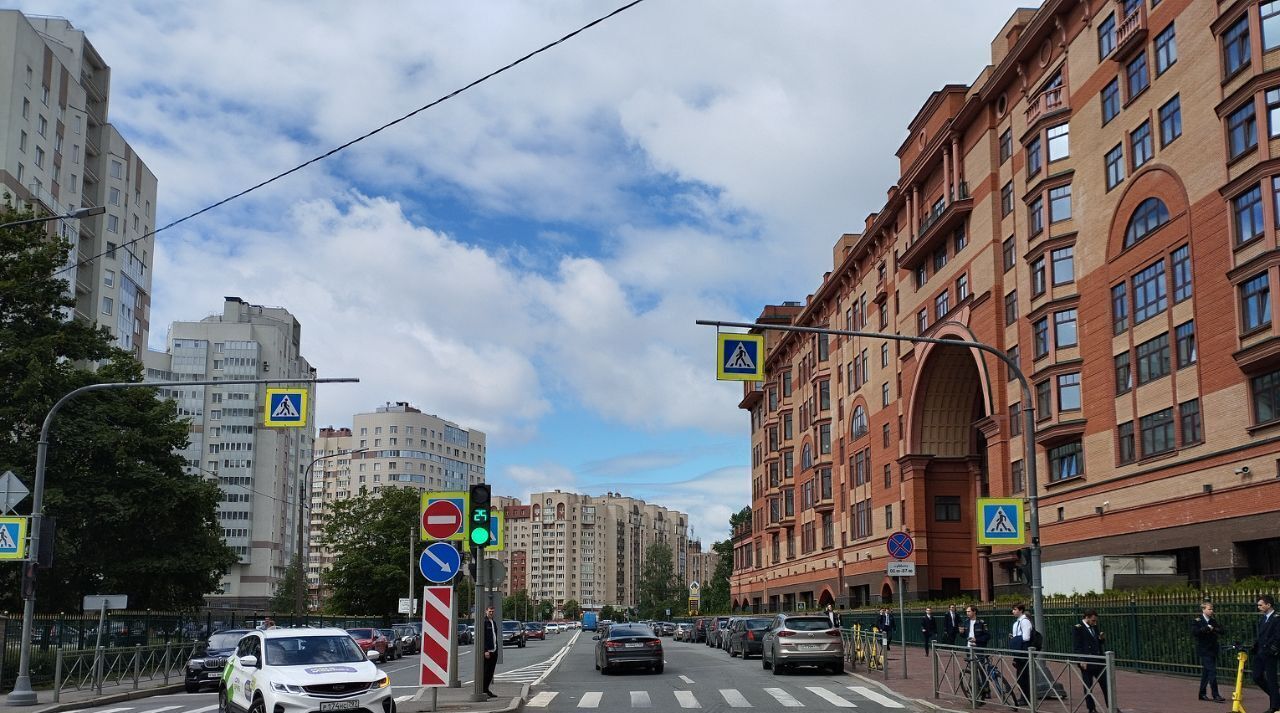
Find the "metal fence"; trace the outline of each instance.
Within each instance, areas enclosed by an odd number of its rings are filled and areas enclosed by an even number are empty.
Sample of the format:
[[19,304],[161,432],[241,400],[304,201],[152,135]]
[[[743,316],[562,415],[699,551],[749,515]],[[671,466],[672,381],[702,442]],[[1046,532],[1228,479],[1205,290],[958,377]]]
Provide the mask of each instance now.
[[126,686],[136,691],[145,682],[159,682],[165,685],[184,679],[185,665],[201,646],[196,642],[179,642],[160,645],[112,648],[82,649],[59,648],[56,652],[53,701],[58,703],[63,692],[91,690],[101,694],[104,688]]
[[940,644],[933,647],[931,656],[933,693],[935,700],[945,696],[964,699],[972,710],[987,702],[1030,713],[1076,713],[1090,708],[1116,713],[1118,707],[1115,682],[1116,664],[1111,651],[1103,656],[983,648],[974,650],[963,646]]

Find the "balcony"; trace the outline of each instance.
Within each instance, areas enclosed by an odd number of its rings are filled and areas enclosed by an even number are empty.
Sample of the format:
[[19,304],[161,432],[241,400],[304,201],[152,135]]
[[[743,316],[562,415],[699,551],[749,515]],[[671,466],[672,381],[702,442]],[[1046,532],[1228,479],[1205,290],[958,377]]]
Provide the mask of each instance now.
[[738,406],[741,409],[750,410],[762,402],[764,395],[763,382],[747,382],[749,386],[744,389],[744,395]]
[[1045,89],[1030,100],[1026,112],[1026,119],[1028,131],[1032,130],[1039,121],[1047,117],[1070,109],[1067,88],[1062,85]]
[[820,494],[817,500],[814,501],[813,508],[815,511],[822,512],[828,512],[834,510],[834,499],[831,493],[828,493],[824,495]]
[[952,231],[963,223],[974,207],[966,181],[959,184],[958,197],[946,204],[939,210],[931,211],[922,221],[915,241],[911,243],[899,258],[899,269],[913,270],[924,261],[939,247],[944,246]]
[[1112,56],[1115,61],[1120,62],[1125,61],[1144,46],[1148,33],[1148,27],[1145,3],[1137,3],[1136,8],[1121,20],[1116,30],[1116,48]]

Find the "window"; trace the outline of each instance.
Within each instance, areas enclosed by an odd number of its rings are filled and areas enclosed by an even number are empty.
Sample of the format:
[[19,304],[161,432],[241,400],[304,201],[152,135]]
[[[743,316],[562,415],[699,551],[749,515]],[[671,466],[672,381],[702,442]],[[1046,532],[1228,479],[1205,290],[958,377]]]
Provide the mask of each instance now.
[[1274,371],[1269,373],[1251,378],[1250,383],[1251,394],[1253,401],[1253,413],[1255,424],[1262,424],[1271,422],[1280,417],[1280,371]]
[[944,246],[934,252],[932,261],[933,263],[933,270],[935,274],[942,270],[946,266],[948,258],[946,247]]
[[890,531],[893,527],[893,505],[886,505],[884,509],[885,528]]
[[791,372],[787,371],[782,374],[782,397],[790,397],[792,394],[792,385]]
[[953,236],[953,240],[954,252],[957,254],[965,248],[967,244],[967,235],[963,226],[961,226],[955,233]]
[[1066,122],[1059,125],[1051,127],[1047,130],[1048,144],[1048,153],[1049,161],[1052,162],[1069,157],[1069,126]]
[[1137,375],[1139,386],[1168,375],[1170,371],[1169,346],[1168,334],[1166,333],[1136,346]]
[[1131,364],[1129,352],[1126,351],[1114,356],[1114,367],[1116,394],[1118,395],[1126,393],[1131,390],[1133,385]]
[[1133,279],[1134,311],[1134,324],[1140,324],[1150,318],[1165,311],[1167,304],[1167,298],[1164,263],[1160,260],[1139,272]]
[[882,448],[889,448],[891,439],[891,430],[889,424],[882,424]]
[[1180,97],[1176,95],[1159,108],[1161,143],[1162,148],[1168,145],[1181,136],[1182,132],[1182,125],[1180,111]]
[[1120,97],[1118,77],[1107,84],[1101,91],[1102,117],[1104,125],[1108,123],[1118,115],[1120,111]]
[[1050,468],[1050,481],[1060,481],[1083,475],[1083,450],[1081,441],[1074,441],[1048,450],[1048,457]]
[[970,295],[967,273],[959,276],[956,281],[957,302],[960,303],[967,299]]
[[1054,287],[1069,283],[1074,282],[1073,250],[1072,245],[1051,251],[1052,278]]
[[[1020,365],[1020,350],[1018,346],[1015,346],[1007,349],[1006,354],[1011,362]],[[1013,369],[1007,369],[1007,380],[1011,382],[1015,380],[1015,374]]]
[[1202,442],[1203,438],[1199,399],[1193,399],[1179,404],[1179,412],[1181,443],[1184,447]]
[[20,131],[20,135],[18,147],[20,151],[25,153],[27,150],[28,136],[25,131]]
[[1143,165],[1152,158],[1153,152],[1150,124],[1149,120],[1144,122],[1130,134],[1130,141],[1132,168],[1135,170]]
[[1182,368],[1197,363],[1197,352],[1194,319],[1179,325],[1175,329],[1175,339],[1177,350],[1177,368]]
[[37,132],[41,137],[45,137],[47,134],[48,123],[46,118],[42,115],[38,115],[37,128]]
[[1074,346],[1078,345],[1077,326],[1077,309],[1071,309],[1054,312],[1054,340],[1055,348],[1061,348]]
[[1152,197],[1141,202],[1132,215],[1126,229],[1124,247],[1127,248],[1139,242],[1152,232],[1169,221],[1169,213],[1167,207],[1160,199]]
[[1262,39],[1262,45],[1265,52],[1280,47],[1280,2],[1271,1],[1261,3],[1260,8]]
[[1046,357],[1049,352],[1049,333],[1048,318],[1046,317],[1036,321],[1033,326],[1033,335],[1034,359],[1040,359]]
[[1242,194],[1232,199],[1233,212],[1236,234],[1236,245],[1240,246],[1264,234],[1260,186],[1255,186]]
[[103,280],[104,286],[109,287],[113,287],[114,285],[115,272],[111,270],[105,270]]
[[1000,137],[1000,163],[1002,164],[1011,157],[1013,150],[1013,141],[1011,128],[1004,130]]
[[882,406],[888,406],[890,402],[889,394],[890,396],[889,386],[889,382],[884,382],[881,387],[882,397]]
[[1228,28],[1223,35],[1223,63],[1226,75],[1229,77],[1237,73],[1249,64],[1251,60],[1248,20],[1247,14],[1242,14],[1238,21]]
[[1139,419],[1143,458],[1171,451],[1176,447],[1174,436],[1174,427],[1172,409],[1167,408],[1148,415]]
[[861,404],[854,408],[852,419],[852,437],[856,439],[866,435],[868,428],[867,416],[865,409]]
[[118,216],[108,214],[107,219],[107,231],[114,233],[119,233],[119,220]]
[[915,283],[917,289],[927,283],[928,275],[926,266],[922,264],[916,268],[915,275]]
[[1189,245],[1183,245],[1174,251],[1171,258],[1174,286],[1174,302],[1178,303],[1184,301],[1192,296],[1192,273],[1189,255]]
[[35,155],[34,162],[37,167],[43,168],[45,157],[45,152],[41,147],[37,146],[35,149]]
[[1030,233],[1033,237],[1043,231],[1044,223],[1043,197],[1037,196],[1032,202],[1029,207],[1029,217]]
[[830,380],[823,380],[818,383],[819,399],[819,409],[822,411],[830,411]]
[[1105,154],[1104,159],[1106,178],[1106,185],[1109,190],[1120,184],[1125,179],[1125,170],[1123,160],[1123,146],[1119,144]]
[[1078,411],[1081,407],[1081,389],[1080,374],[1077,372],[1069,374],[1062,374],[1057,377],[1057,386],[1058,408],[1059,412],[1066,411]]
[[1041,142],[1038,136],[1030,141],[1026,146],[1027,168],[1028,179],[1038,174],[1042,167],[1043,158],[1041,150]]
[[1060,222],[1072,218],[1071,192],[1072,188],[1070,184],[1049,189],[1049,219],[1051,223]]
[[819,425],[819,450],[820,454],[831,454],[831,425],[827,423]]
[[1046,290],[1045,260],[1043,256],[1033,261],[1032,266],[1032,280],[1033,295],[1038,296],[1043,295]]
[[1016,289],[1005,296],[1004,305],[1005,322],[1006,326],[1014,324],[1018,317],[1018,311],[1017,292]]
[[1023,417],[1020,403],[1015,403],[1010,405],[1009,410],[1009,415],[1010,437],[1016,437],[1022,434],[1022,423]]
[[1113,332],[1117,335],[1125,331],[1128,327],[1128,314],[1127,287],[1124,282],[1112,288]]
[[1117,39],[1116,24],[1116,18],[1114,13],[1112,13],[1098,25],[1098,36],[1099,60],[1107,58],[1114,51]]
[[123,166],[122,162],[113,159],[110,163],[110,178],[121,179],[123,178]]
[[922,308],[917,315],[917,323],[918,333],[922,334],[928,330],[929,324],[928,308]]
[[944,291],[935,297],[935,312],[937,319],[941,320],[946,315],[950,308],[949,303],[949,291]]
[[[887,368],[889,364],[889,357],[890,355],[888,343],[881,344],[881,358],[880,360],[882,368]],[[863,349],[864,355],[863,363],[865,363],[865,349]]]
[[109,315],[113,314],[113,302],[112,298],[108,297],[102,297],[102,313],[105,315]]
[[1133,463],[1136,459],[1134,434],[1133,421],[1128,421],[1117,426],[1118,454],[1118,463],[1123,464]]
[[1267,109],[1269,137],[1274,138],[1280,135],[1280,88],[1275,88],[1266,91],[1265,98]]
[[1013,211],[1013,186],[1012,182],[1008,182],[1001,188],[1001,213],[1002,217],[1006,217]]
[[1126,65],[1126,73],[1128,90],[1127,99],[1131,101],[1148,87],[1150,82],[1147,67],[1147,60],[1146,53],[1142,52]]
[[959,496],[935,496],[934,520],[938,522],[961,522],[961,505]]
[[828,361],[829,357],[829,334],[821,333],[817,335],[817,345],[818,361],[823,362]]
[[[1003,241],[1002,251],[1003,257],[1003,268],[1006,272],[1014,267],[1016,263],[1016,241],[1014,236],[1011,236]],[[1280,188],[1277,188],[1277,201],[1280,202]]]
[[1249,102],[1234,111],[1228,115],[1228,133],[1230,158],[1234,159],[1255,148],[1257,144],[1257,131],[1255,111],[1255,105],[1251,98]]
[[1160,76],[1172,66],[1177,60],[1177,53],[1174,23],[1170,23],[1166,28],[1157,35],[1154,42],[1156,75]]
[[1012,483],[1012,492],[1016,493],[1025,491],[1025,474],[1022,460],[1013,461],[1011,469]]
[[1243,321],[1243,328],[1246,333],[1268,326],[1271,322],[1269,296],[1269,287],[1268,274],[1264,272],[1243,283],[1240,288],[1241,298],[1241,310]]

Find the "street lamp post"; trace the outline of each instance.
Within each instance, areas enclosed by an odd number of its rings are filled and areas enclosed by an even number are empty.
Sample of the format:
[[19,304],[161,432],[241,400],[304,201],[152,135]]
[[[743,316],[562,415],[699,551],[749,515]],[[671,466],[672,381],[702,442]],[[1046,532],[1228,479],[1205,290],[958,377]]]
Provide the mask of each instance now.
[[[304,515],[304,500],[310,496],[310,477],[314,466],[320,461],[345,455],[350,455],[366,452],[369,448],[361,448],[356,450],[344,451],[320,456],[313,459],[305,469],[302,485],[303,491],[299,493],[298,501],[296,551],[296,555],[298,566],[298,575],[296,583],[296,589],[294,619],[294,626],[299,625],[299,619],[305,610],[305,594],[307,588],[304,583],[305,575],[303,554],[304,550],[304,543],[302,522]],[[307,531],[309,541],[309,525]]]
[[5,229],[30,224],[47,222],[56,220],[73,219],[77,219],[99,215],[106,211],[106,206],[96,206],[76,209],[64,214],[47,216],[16,221],[0,224],[0,229]]
[[[44,489],[50,428],[54,417],[64,404],[76,397],[89,392],[135,388],[156,388],[174,386],[201,386],[216,385],[352,383],[359,382],[357,378],[288,378],[284,379],[243,379],[155,382],[98,383],[80,387],[66,394],[53,404],[43,421],[38,444],[28,553],[39,553]],[[23,622],[21,634],[19,667],[14,687],[5,700],[8,705],[19,706],[35,705],[38,701],[30,681],[30,654],[36,587],[34,562],[26,562],[24,566],[22,587],[24,598]]]
[[1045,631],[1038,504],[1039,499],[1035,441],[1035,427],[1034,404],[1028,380],[1016,362],[1003,351],[984,342],[896,334],[786,325],[696,320],[697,325],[795,332],[871,338],[974,348],[995,355],[1009,368],[1019,382],[1023,397],[1022,409],[1024,420],[1024,455],[1028,489],[1029,528],[1031,539],[1030,552],[1031,584],[1035,629]]

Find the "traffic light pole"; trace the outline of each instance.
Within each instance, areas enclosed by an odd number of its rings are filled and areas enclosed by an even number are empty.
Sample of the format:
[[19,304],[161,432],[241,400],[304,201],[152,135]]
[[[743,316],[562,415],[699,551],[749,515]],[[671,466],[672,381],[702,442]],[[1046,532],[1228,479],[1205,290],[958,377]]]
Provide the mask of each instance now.
[[[474,620],[476,624],[476,634],[474,643],[473,670],[474,683],[472,697],[473,702],[487,701],[488,697],[485,691],[484,675],[485,657],[485,637],[488,631],[488,625],[485,615],[484,604],[486,600],[485,593],[484,569],[482,559],[483,549],[472,545],[471,552],[476,565],[474,613]],[[501,641],[495,640],[495,645],[500,647]],[[498,632],[494,632],[496,640]]]

